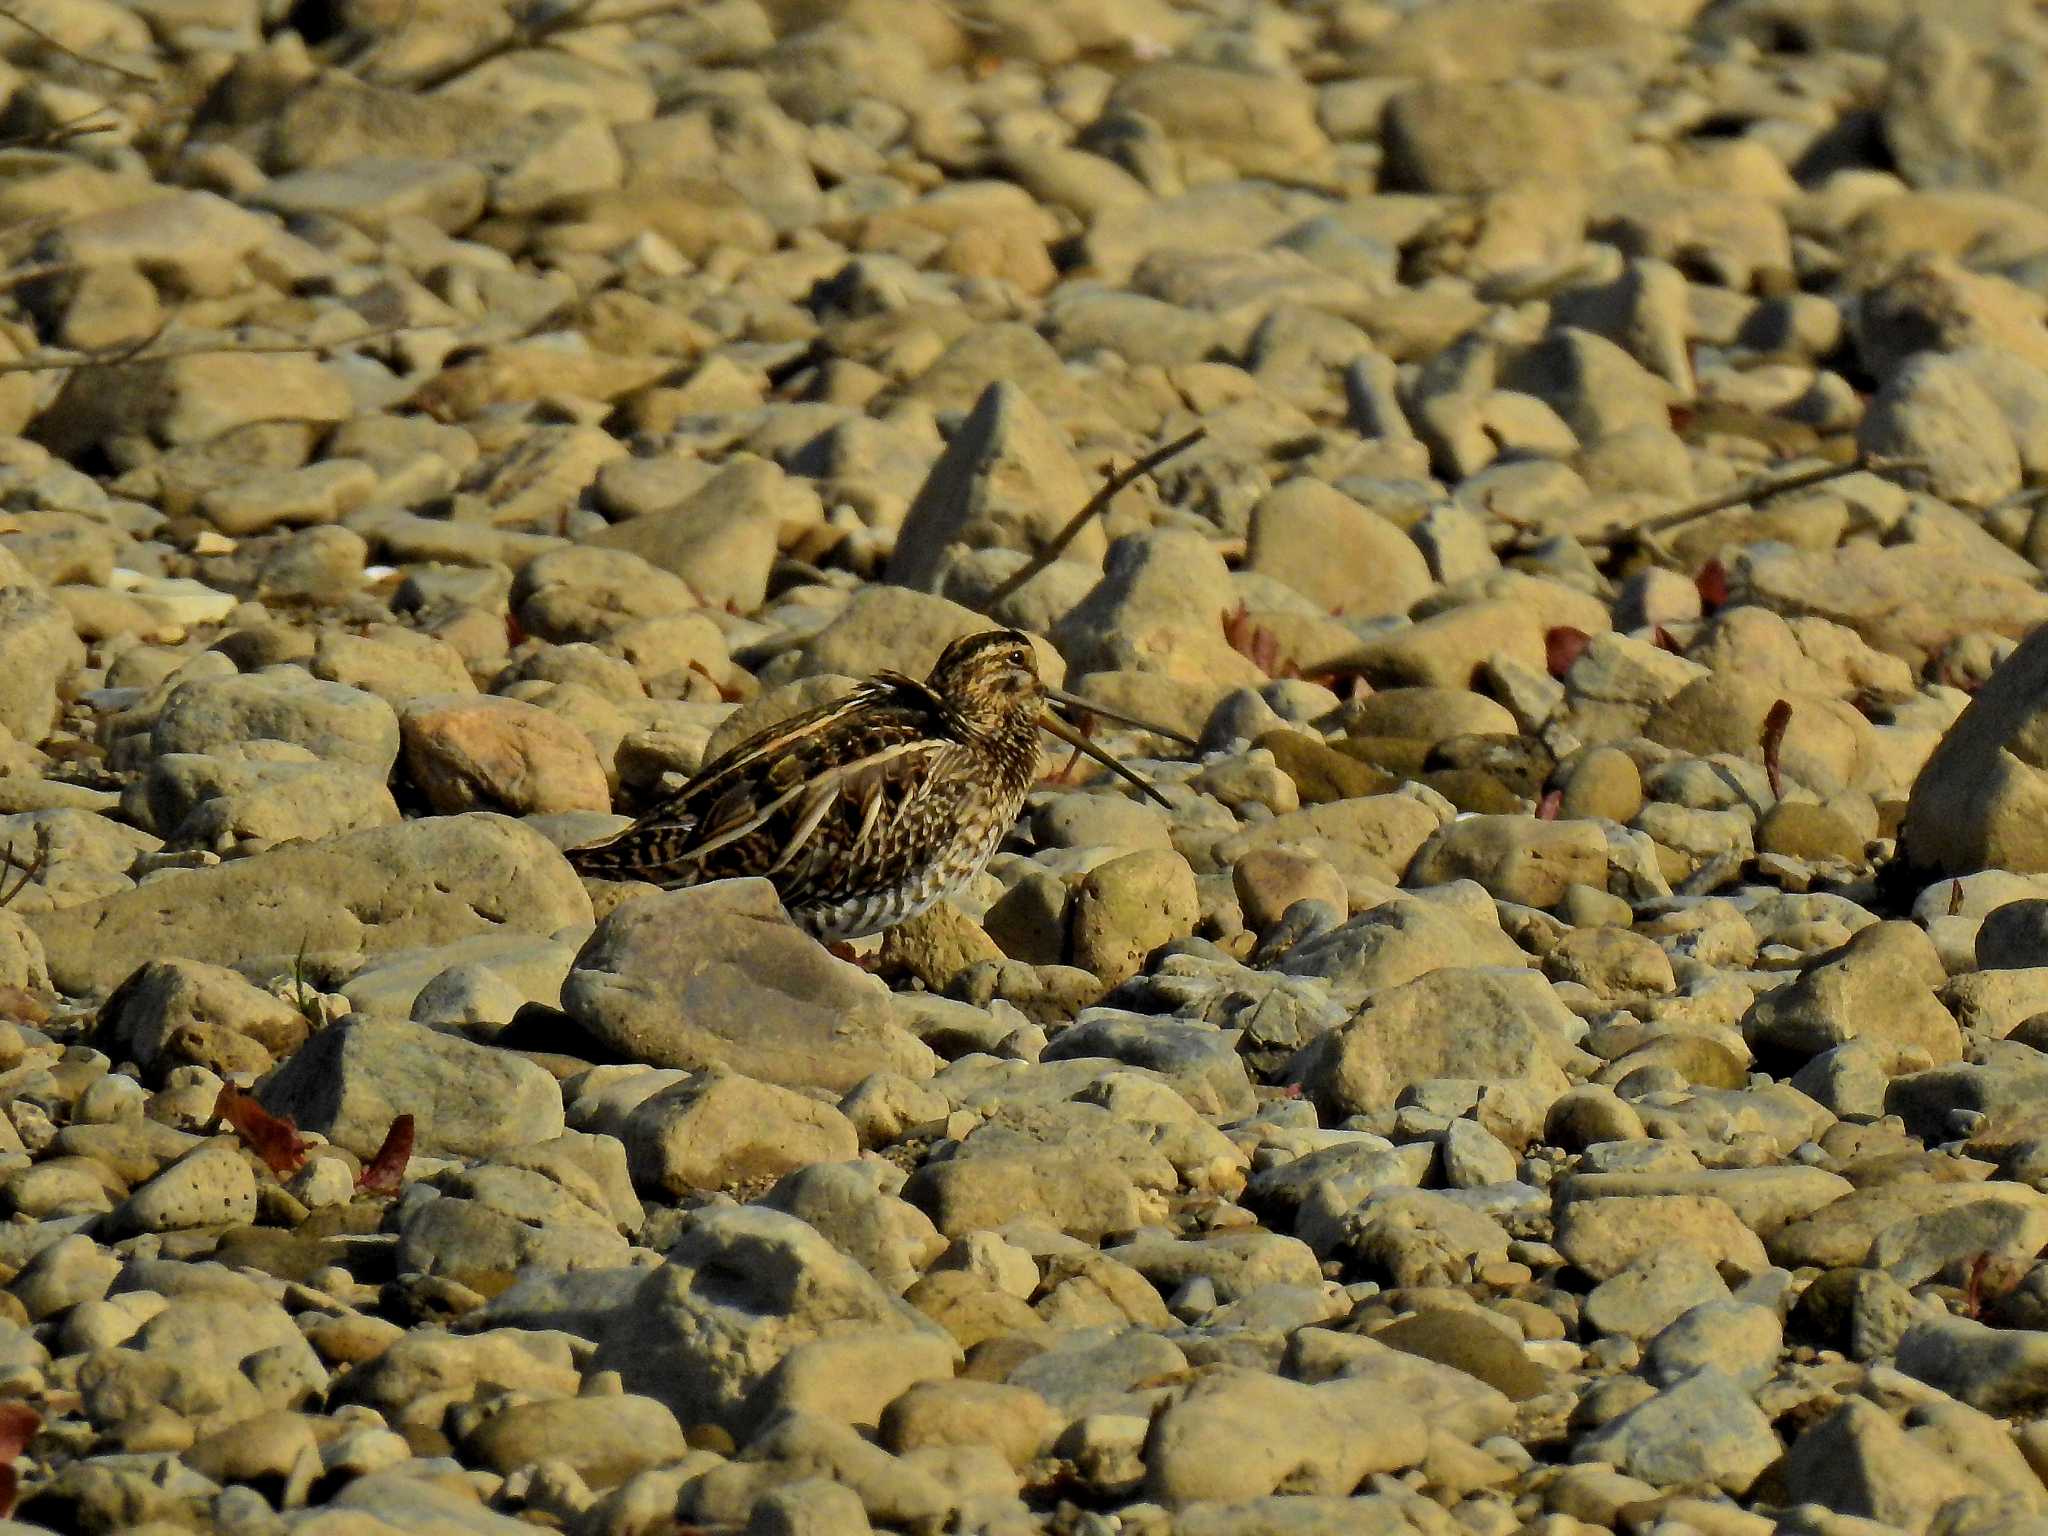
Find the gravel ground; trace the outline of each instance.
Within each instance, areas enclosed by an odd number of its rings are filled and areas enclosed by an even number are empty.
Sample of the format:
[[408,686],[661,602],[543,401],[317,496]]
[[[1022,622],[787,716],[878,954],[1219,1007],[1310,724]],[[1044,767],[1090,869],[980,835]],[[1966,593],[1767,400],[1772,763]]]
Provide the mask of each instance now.
[[[939,1536],[1595,1536],[2033,1536],[2048,1523],[2048,756],[2048,367],[2048,25],[2025,3],[1796,0],[603,0],[510,18],[498,0],[9,0],[0,28],[0,1128],[0,1531],[655,1536]],[[986,874],[849,966],[804,937],[755,880],[671,893],[578,880],[557,850],[605,832],[743,733],[995,622],[1040,634],[1053,681],[1200,740],[1105,730],[1172,808],[1055,758]],[[1198,427],[1206,432],[1015,585],[1110,470]]]

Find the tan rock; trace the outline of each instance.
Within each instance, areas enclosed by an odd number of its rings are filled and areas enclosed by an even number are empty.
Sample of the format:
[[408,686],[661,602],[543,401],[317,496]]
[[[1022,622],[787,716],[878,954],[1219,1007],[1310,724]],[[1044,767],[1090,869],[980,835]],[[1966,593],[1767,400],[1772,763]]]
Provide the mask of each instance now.
[[588,737],[557,716],[533,705],[491,695],[441,694],[409,699],[399,716],[406,768],[436,811],[447,815],[475,809],[500,809],[515,814],[611,809],[605,772]]

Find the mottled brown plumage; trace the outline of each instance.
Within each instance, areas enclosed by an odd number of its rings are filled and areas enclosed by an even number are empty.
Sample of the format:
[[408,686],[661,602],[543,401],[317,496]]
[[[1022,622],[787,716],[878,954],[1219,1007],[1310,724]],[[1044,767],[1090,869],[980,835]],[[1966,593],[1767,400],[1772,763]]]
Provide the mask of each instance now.
[[998,629],[950,644],[923,683],[897,673],[881,673],[838,701],[779,722],[708,762],[682,789],[608,840],[567,851],[573,867],[586,875],[680,887],[737,875],[769,878],[795,919],[826,942],[873,934],[914,916],[979,872],[1015,819],[1038,769],[1040,729],[1078,740],[1049,715],[1030,639],[1018,632]]

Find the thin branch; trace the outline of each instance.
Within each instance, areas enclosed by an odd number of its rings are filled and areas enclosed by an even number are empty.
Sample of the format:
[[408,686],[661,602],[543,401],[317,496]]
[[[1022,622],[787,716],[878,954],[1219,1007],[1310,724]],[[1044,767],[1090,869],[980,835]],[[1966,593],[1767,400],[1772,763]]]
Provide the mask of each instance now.
[[13,23],[45,45],[81,64],[110,72],[146,86],[155,87],[163,84],[159,78],[106,60],[92,57],[81,53],[11,10],[0,7],[0,18]]
[[1637,540],[1698,518],[1746,504],[1759,502],[1793,491],[1806,489],[1860,472],[1889,473],[1925,467],[1923,460],[1860,454],[1852,460],[1776,476],[1762,476],[1732,491],[1691,503],[1636,522],[1615,525],[1581,540],[1592,548]]
[[1190,448],[1206,436],[1206,428],[1198,426],[1181,437],[1147,454],[1122,470],[1112,472],[1102,486],[1060,531],[1047,546],[998,587],[985,604],[984,608],[992,608],[1013,594],[1057,560],[1092,519],[1103,513],[1118,494],[1134,482]]
[[0,909],[4,909],[20,896],[29,884],[41,878],[47,866],[50,845],[40,841],[33,861],[24,864],[14,856],[10,847],[0,851],[0,863],[20,871],[22,876],[12,889],[0,895]]
[[206,355],[252,355],[322,353],[406,331],[431,327],[399,324],[374,328],[352,336],[329,341],[279,342],[223,342],[169,348],[159,351],[148,350],[166,333],[168,319],[138,340],[100,351],[0,361],[0,375],[112,368],[133,364],[161,362]]
[[38,131],[0,139],[0,150],[24,148],[56,148],[75,139],[94,134],[112,132],[121,126],[118,118],[108,121],[94,121],[111,109],[103,107],[94,107],[76,116],[51,125]]

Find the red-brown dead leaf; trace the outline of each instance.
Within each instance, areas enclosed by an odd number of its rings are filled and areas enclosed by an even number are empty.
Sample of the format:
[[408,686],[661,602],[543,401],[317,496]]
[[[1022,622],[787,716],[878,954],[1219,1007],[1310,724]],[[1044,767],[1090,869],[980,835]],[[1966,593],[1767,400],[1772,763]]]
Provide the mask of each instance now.
[[20,1400],[11,1399],[0,1402],[0,1463],[12,1462],[24,1451],[41,1427],[42,1415],[36,1408]]
[[11,1516],[18,1498],[19,1475],[13,1463],[33,1439],[42,1425],[42,1416],[33,1406],[18,1400],[0,1401],[0,1518]]
[[396,1195],[401,1189],[405,1170],[414,1146],[415,1130],[414,1117],[407,1112],[394,1118],[381,1145],[357,1178],[356,1186],[359,1192]]
[[1779,699],[1772,705],[1763,722],[1760,743],[1768,778],[1773,795],[1782,798],[1783,786],[1780,753],[1784,736],[1792,715],[1792,707],[1788,700]]
[[0,986],[0,1017],[16,1023],[37,1026],[46,1022],[50,1016],[48,1006],[33,993],[16,985]]
[[1980,1318],[1986,1302],[2001,1298],[2011,1293],[2024,1277],[2025,1268],[2010,1258],[1995,1255],[1986,1249],[1974,1255],[1967,1273],[1962,1300],[1963,1315],[1973,1320]]
[[700,662],[693,659],[688,664],[688,670],[704,677],[712,686],[721,702],[728,703],[740,702],[740,691],[722,683]]
[[1547,671],[1555,678],[1563,678],[1590,644],[1591,636],[1586,632],[1573,626],[1556,626],[1545,633],[1546,661]]
[[1730,597],[1730,590],[1728,574],[1725,566],[1718,558],[1708,561],[1697,574],[1695,582],[1704,610],[1711,613],[1727,605]]
[[508,648],[517,648],[528,636],[516,614],[508,611],[505,621],[505,626]]
[[1690,429],[1695,419],[1695,412],[1691,406],[1683,404],[1673,404],[1668,407],[1668,419],[1672,430],[1682,435]]
[[1276,679],[1297,676],[1297,669],[1294,663],[1280,654],[1278,637],[1253,620],[1246,605],[1241,602],[1236,609],[1224,615],[1222,620],[1224,636],[1231,647],[1254,662],[1268,677]]
[[1947,911],[1952,916],[1960,913],[1964,900],[1965,892],[1960,878],[1952,878]]
[[1661,624],[1653,627],[1652,641],[1658,648],[1673,654],[1682,654],[1682,646],[1666,627]]
[[1561,788],[1549,789],[1539,800],[1535,812],[1537,819],[1549,821],[1559,819],[1563,792]]
[[303,1164],[308,1144],[300,1136],[291,1118],[272,1115],[252,1096],[243,1092],[231,1083],[224,1083],[214,1106],[214,1118],[225,1122],[245,1145],[251,1150],[280,1178],[290,1175]]

